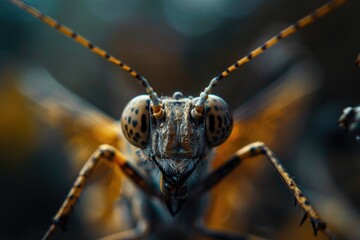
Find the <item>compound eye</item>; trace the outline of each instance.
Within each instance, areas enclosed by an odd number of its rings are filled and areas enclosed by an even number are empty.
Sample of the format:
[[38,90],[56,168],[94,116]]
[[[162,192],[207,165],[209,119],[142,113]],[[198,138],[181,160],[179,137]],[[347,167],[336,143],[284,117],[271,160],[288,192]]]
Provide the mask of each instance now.
[[233,121],[231,113],[229,108],[225,101],[221,98],[215,95],[210,95],[205,103],[206,125],[207,142],[210,147],[215,147],[223,143],[229,136],[232,130],[233,125]]
[[121,117],[121,127],[124,135],[129,142],[136,147],[143,148],[147,146],[149,136],[150,128],[150,98],[146,95],[140,95],[140,96],[133,98],[125,107]]

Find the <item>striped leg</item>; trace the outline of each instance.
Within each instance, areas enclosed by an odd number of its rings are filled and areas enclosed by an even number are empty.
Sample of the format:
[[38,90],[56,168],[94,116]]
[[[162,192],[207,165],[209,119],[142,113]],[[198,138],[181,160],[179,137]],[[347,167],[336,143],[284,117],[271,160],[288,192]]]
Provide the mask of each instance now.
[[123,172],[126,175],[140,188],[150,196],[159,197],[158,191],[153,188],[146,182],[146,178],[141,174],[133,167],[129,163],[121,153],[117,150],[111,146],[107,145],[101,145],[89,159],[83,167],[80,172],[73,186],[70,190],[65,200],[55,216],[52,224],[42,239],[49,239],[56,229],[58,227],[64,228],[66,223],[67,218],[77,201],[88,178],[92,173],[95,168],[101,160],[105,160],[109,162],[118,166]]
[[281,164],[278,159],[275,158],[271,150],[266,147],[262,142],[256,142],[244,147],[237,151],[233,157],[203,180],[198,185],[190,195],[192,197],[197,197],[209,190],[216,184],[219,182],[233,170],[243,161],[249,158],[254,157],[260,155],[264,155],[270,162],[283,180],[294,196],[296,200],[299,205],[305,212],[304,216],[300,224],[300,227],[308,217],[310,219],[313,229],[315,236],[317,236],[317,231],[319,230],[323,231],[326,236],[330,239],[332,239],[333,235],[330,230],[326,227],[326,223],[323,221],[315,210],[310,204],[307,198],[302,192],[297,185],[284,168]]

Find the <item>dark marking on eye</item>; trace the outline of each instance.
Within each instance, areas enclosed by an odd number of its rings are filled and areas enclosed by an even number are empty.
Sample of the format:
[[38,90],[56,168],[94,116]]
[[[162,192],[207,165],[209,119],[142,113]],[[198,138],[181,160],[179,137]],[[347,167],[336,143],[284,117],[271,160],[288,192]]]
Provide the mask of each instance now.
[[218,106],[214,106],[215,111],[218,111],[219,109],[219,107]]
[[131,117],[129,117],[127,122],[128,122],[129,125],[131,121]]
[[224,125],[227,126],[228,124],[228,120],[225,114],[223,117],[224,121]]
[[134,130],[130,129],[130,135],[133,135],[133,131]]
[[224,139],[225,137],[225,133],[223,132],[220,137],[220,139]]
[[147,143],[145,141],[141,141],[140,143],[142,146],[146,146]]
[[218,130],[215,132],[218,134],[220,134],[220,131]]
[[133,120],[132,123],[133,127],[136,127],[138,122],[135,120]]
[[143,114],[141,116],[141,130],[142,132],[146,132],[147,131],[147,127],[146,116],[147,115]]
[[136,116],[139,112],[139,109],[136,109],[135,112]]
[[228,125],[226,128],[227,133],[229,131],[230,127]]
[[131,110],[132,113],[134,111],[134,107],[132,107]]
[[137,143],[138,142],[138,138],[134,137],[132,139]]
[[223,123],[222,119],[220,115],[218,115],[217,118],[218,124],[218,128],[222,128],[222,123]]
[[225,133],[225,128],[222,128],[222,132]]
[[140,134],[136,132],[135,135],[136,138],[140,138]]
[[129,125],[125,124],[125,130],[128,131],[128,126]]
[[214,132],[215,128],[215,118],[213,114],[212,113],[209,117],[209,128],[210,132]]
[[213,141],[216,142],[218,141],[218,137],[217,136],[213,136]]
[[307,199],[304,203],[306,205],[310,205],[310,203]]
[[207,106],[205,108],[205,113],[208,113],[211,109],[211,107]]

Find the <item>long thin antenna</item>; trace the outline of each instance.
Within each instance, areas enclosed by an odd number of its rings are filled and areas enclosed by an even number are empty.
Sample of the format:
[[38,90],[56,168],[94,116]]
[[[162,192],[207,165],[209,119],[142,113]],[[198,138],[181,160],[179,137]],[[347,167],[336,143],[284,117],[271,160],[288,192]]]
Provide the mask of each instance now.
[[201,91],[200,97],[192,113],[193,116],[201,116],[204,108],[205,101],[206,101],[214,86],[215,86],[223,79],[236,70],[241,66],[250,61],[261,54],[267,49],[271,47],[277,43],[281,40],[289,36],[320,18],[327,14],[334,9],[344,4],[347,0],[332,0],[322,6],[306,16],[299,20],[294,24],[288,27],[283,30],[278,34],[267,41],[261,46],[257,48],[251,52],[246,56],[242,58],[229,67],[224,71],[220,74],[211,80],[207,88],[202,92]]
[[96,54],[119,67],[123,70],[127,72],[133,77],[139,80],[141,85],[145,87],[146,91],[150,98],[152,103],[152,107],[154,115],[161,118],[163,115],[163,111],[161,107],[161,104],[157,95],[146,79],[146,78],[141,75],[135,71],[129,66],[120,60],[109,54],[104,50],[91,43],[88,39],[74,32],[73,30],[66,26],[61,24],[57,21],[50,17],[42,13],[38,10],[34,8],[20,0],[10,0],[8,1],[30,14],[44,23],[62,33]]

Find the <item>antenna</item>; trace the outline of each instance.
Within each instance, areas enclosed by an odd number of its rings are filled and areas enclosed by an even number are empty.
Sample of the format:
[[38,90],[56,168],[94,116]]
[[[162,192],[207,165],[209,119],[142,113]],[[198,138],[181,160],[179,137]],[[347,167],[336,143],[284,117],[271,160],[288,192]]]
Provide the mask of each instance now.
[[152,106],[153,113],[156,118],[162,118],[164,114],[161,105],[160,101],[156,93],[145,78],[141,75],[135,71],[129,66],[120,60],[109,54],[104,50],[91,43],[88,39],[78,34],[68,27],[59,23],[59,22],[41,12],[20,0],[8,0],[13,4],[22,9],[39,20],[67,36],[91,51],[96,54],[119,67],[123,70],[127,72],[133,77],[139,80],[141,85],[145,87],[146,92],[149,96],[152,103],[151,108]]
[[[196,104],[194,109],[192,112],[192,116],[196,118],[202,116],[203,109],[206,101],[214,86],[216,86],[223,79],[246,63],[250,61],[261,54],[267,49],[278,43],[281,40],[289,36],[320,18],[332,11],[334,9],[344,4],[347,0],[332,0],[322,6],[314,11],[283,30],[278,34],[267,41],[261,46],[252,51],[246,56],[240,59],[220,74],[212,79],[210,83],[200,95],[199,99]],[[360,64],[360,59],[358,58],[357,64]]]

